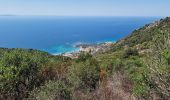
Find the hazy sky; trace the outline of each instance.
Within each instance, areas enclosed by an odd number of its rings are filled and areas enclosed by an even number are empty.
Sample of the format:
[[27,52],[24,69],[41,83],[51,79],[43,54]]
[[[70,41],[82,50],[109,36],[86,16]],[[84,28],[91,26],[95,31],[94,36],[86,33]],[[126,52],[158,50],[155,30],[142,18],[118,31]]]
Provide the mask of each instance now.
[[47,15],[66,16],[170,16],[170,0],[0,0],[0,15],[12,14],[17,15]]

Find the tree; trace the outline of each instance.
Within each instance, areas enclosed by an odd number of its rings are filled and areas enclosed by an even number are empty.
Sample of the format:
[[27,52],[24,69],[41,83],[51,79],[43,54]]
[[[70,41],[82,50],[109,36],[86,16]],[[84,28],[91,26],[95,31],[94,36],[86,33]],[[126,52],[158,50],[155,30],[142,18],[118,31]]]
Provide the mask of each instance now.
[[47,62],[48,54],[40,52],[40,51],[27,50],[17,49],[12,49],[14,50],[10,50],[4,51],[5,52],[1,55],[0,62],[0,93],[3,95],[7,95],[7,97],[10,97],[16,99],[20,99],[27,95],[29,93],[27,92],[33,89],[33,88],[40,85],[40,80],[38,79],[38,75],[40,70]]
[[100,69],[98,64],[96,60],[97,59],[91,58],[85,61],[86,62],[81,62],[77,64],[74,64],[71,68],[70,66],[69,79],[71,84],[72,82],[72,84],[74,88],[75,89],[79,89],[77,88],[81,89],[94,90],[96,87],[98,80],[99,82],[99,77]]

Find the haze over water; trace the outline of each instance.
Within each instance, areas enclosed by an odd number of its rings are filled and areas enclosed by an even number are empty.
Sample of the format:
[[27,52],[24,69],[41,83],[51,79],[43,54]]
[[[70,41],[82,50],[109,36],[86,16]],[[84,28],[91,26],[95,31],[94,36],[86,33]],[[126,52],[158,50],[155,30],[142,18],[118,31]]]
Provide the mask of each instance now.
[[141,27],[146,24],[150,23],[159,19],[158,17],[66,17],[46,16],[0,16],[0,47],[13,48],[31,48],[41,50],[48,52],[52,54],[58,54],[66,52],[70,52],[76,50],[75,45],[81,43],[96,43],[110,41],[116,41],[128,35],[134,30]]

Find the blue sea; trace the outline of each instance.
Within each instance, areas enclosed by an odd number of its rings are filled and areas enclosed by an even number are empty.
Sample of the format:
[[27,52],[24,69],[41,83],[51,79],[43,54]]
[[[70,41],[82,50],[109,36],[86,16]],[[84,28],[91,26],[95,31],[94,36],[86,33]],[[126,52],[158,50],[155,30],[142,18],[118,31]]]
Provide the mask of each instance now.
[[116,41],[128,35],[134,30],[139,28],[146,24],[153,22],[161,18],[157,17],[68,17],[46,16],[0,16],[0,47],[11,48],[29,48],[36,49],[48,52],[52,54],[60,54],[66,52],[71,52],[76,50],[79,49],[75,47],[76,44],[87,43],[97,43],[109,41]]

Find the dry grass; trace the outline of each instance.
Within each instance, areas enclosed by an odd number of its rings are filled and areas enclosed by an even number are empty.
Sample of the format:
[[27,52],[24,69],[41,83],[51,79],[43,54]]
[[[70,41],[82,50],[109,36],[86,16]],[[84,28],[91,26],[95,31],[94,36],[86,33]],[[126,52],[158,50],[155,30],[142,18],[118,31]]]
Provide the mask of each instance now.
[[[95,90],[87,93],[86,91],[86,93],[79,90],[80,91],[75,91],[73,95],[74,95],[74,99],[77,100],[137,100],[137,98],[133,95],[132,91],[133,85],[131,81],[129,79],[124,73],[120,72],[116,72],[113,76],[109,78],[108,77],[106,78],[102,78],[104,79],[100,80],[98,88]],[[103,71],[102,74],[104,73]]]

